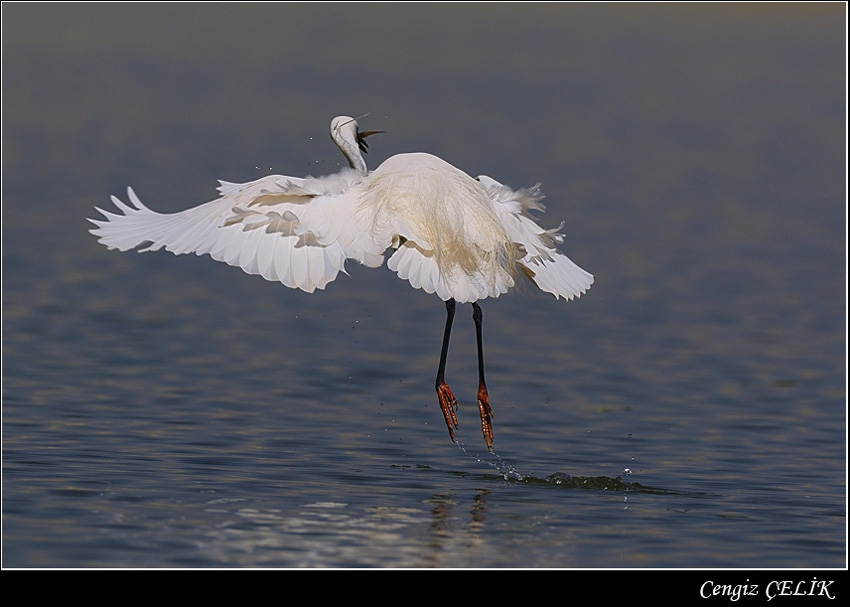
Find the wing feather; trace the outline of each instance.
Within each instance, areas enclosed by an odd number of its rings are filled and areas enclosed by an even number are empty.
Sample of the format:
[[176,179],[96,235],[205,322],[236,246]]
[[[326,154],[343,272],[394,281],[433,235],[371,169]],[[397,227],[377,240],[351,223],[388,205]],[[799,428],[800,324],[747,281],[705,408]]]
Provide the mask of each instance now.
[[163,248],[175,254],[209,254],[212,258],[241,268],[246,272],[310,292],[323,288],[341,272],[348,257],[376,267],[383,262],[382,252],[387,246],[365,236],[355,217],[359,201],[349,190],[363,177],[357,172],[345,170],[329,177],[303,179],[274,175],[243,184],[220,182],[220,198],[181,212],[168,214],[158,213],[145,206],[131,187],[127,191],[128,203],[112,195],[111,200],[118,212],[95,208],[104,218],[88,220],[96,226],[90,231],[108,248],[123,251],[138,248],[139,252],[156,251]]
[[477,177],[487,191],[494,208],[509,238],[523,249],[525,253],[518,261],[519,266],[524,269],[526,274],[541,290],[569,300],[586,292],[593,283],[595,277],[581,268],[555,247],[556,243],[561,244],[565,238],[558,232],[563,226],[553,230],[547,230],[538,225],[529,214],[530,210],[544,210],[541,200],[543,196],[538,185],[528,189],[513,190],[485,175]]

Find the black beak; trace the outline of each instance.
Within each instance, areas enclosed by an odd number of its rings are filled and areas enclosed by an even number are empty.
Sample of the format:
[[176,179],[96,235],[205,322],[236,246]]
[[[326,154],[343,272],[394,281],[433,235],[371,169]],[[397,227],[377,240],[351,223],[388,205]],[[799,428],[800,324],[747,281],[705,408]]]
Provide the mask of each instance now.
[[368,144],[366,143],[365,138],[372,135],[380,133],[385,133],[385,131],[372,131],[360,132],[358,131],[356,136],[359,148],[363,153],[367,153]]

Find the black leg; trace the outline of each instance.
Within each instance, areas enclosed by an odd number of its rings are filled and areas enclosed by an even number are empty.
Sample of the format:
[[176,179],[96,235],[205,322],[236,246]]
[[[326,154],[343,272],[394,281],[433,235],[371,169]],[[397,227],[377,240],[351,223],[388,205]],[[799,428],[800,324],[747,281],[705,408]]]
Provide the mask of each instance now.
[[454,443],[454,428],[457,428],[457,421],[455,413],[457,409],[457,402],[449,387],[445,381],[445,370],[452,325],[455,312],[456,303],[453,298],[446,301],[446,308],[447,316],[439,366],[436,379],[436,389],[438,396],[440,406],[445,418],[450,437]]
[[481,420],[483,436],[489,450],[492,451],[493,433],[491,420],[492,416],[492,412],[489,401],[485,380],[482,338],[482,320],[483,316],[481,308],[477,302],[473,302],[473,318],[476,329],[479,381],[479,385],[477,398]]
[[450,299],[445,302],[447,315],[439,365],[436,381],[437,387],[444,382],[445,376],[445,370],[452,327],[456,307],[456,303],[454,299]]

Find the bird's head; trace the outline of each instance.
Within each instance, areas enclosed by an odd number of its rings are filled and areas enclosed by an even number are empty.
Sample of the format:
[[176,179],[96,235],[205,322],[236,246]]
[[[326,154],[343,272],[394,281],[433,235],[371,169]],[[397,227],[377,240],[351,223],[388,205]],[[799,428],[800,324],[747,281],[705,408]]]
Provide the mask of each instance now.
[[370,131],[360,132],[357,120],[348,116],[338,116],[333,119],[331,123],[331,133],[333,138],[337,143],[344,142],[350,144],[356,144],[362,153],[367,153],[368,143],[364,140],[369,136],[380,133],[384,133],[386,131]]

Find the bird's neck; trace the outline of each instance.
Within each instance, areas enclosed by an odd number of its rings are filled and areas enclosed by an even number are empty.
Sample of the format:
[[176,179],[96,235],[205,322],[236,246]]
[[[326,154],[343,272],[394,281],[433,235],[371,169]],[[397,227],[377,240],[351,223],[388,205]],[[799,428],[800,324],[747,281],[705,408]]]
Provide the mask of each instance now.
[[368,168],[361,152],[358,146],[346,140],[339,138],[333,138],[340,150],[346,158],[351,168],[355,169],[362,175],[366,175],[368,172]]

